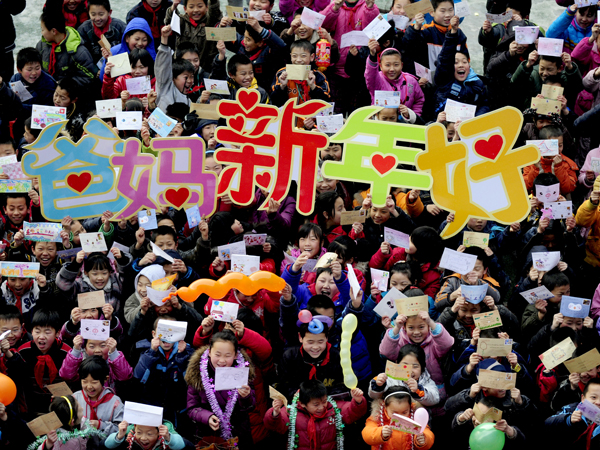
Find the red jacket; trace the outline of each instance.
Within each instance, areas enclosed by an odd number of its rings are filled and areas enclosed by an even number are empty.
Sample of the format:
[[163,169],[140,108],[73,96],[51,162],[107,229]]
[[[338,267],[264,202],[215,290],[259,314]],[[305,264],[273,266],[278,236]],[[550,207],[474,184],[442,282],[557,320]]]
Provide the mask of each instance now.
[[[126,80],[133,78],[131,74],[125,74],[127,75],[120,76],[116,78],[112,78],[108,75],[104,75],[101,93],[103,99],[115,99],[120,98],[121,92],[127,90]],[[134,95],[130,95],[130,97],[141,98],[139,99],[146,98],[147,94],[139,94]],[[153,77],[151,80],[151,88],[156,91],[155,84],[157,80]],[[151,114],[147,106],[144,110],[144,117],[147,118]]]
[[[327,410],[324,417],[315,419],[316,435],[316,444],[315,448],[319,450],[334,450],[337,448],[335,419],[335,412],[331,403],[328,403]],[[358,421],[367,411],[367,402],[363,396],[363,400],[359,405],[354,399],[350,402],[346,401],[336,401],[337,405],[340,410],[344,424],[351,424]],[[298,443],[297,450],[307,450],[312,449],[307,431],[310,418],[310,414],[302,407],[298,404],[297,408],[296,425],[295,431],[298,436]],[[272,430],[280,434],[286,434],[288,431],[289,417],[285,408],[281,408],[280,413],[277,417],[273,417],[273,408],[269,408],[264,417],[264,425],[267,429]]]
[[[428,263],[421,265],[422,277],[421,281],[418,283],[418,287],[427,295],[433,298],[435,298],[441,287],[441,274],[437,269],[439,262],[432,267],[432,263]],[[394,264],[400,261],[405,261],[407,257],[405,248],[395,247],[389,255],[384,255],[380,249],[372,256],[368,267],[389,271]]]

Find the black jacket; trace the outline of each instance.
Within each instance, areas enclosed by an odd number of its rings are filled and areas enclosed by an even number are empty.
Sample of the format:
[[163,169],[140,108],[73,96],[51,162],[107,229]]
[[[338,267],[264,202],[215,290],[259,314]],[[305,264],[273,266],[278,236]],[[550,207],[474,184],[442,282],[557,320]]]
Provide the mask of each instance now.
[[26,0],[0,0],[0,30],[3,30],[0,34],[0,51],[5,52],[11,52],[15,47],[16,32],[15,29],[12,16],[20,14],[26,8]]

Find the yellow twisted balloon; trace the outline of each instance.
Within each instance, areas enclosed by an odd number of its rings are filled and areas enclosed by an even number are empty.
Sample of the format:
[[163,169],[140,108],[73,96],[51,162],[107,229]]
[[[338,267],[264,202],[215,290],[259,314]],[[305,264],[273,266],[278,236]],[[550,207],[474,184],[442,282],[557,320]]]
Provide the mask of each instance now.
[[351,350],[351,346],[352,336],[357,327],[357,317],[353,314],[347,314],[342,321],[342,330],[340,348],[340,353],[341,365],[344,377],[344,384],[350,389],[356,389],[358,382],[357,378],[352,369]]

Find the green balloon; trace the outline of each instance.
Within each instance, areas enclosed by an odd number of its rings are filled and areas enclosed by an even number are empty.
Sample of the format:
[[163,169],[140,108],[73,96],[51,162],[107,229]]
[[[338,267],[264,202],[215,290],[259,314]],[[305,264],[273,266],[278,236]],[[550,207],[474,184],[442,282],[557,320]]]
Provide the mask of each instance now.
[[501,431],[494,428],[495,423],[484,423],[474,428],[469,439],[469,445],[471,450],[502,450],[505,443],[505,434]]

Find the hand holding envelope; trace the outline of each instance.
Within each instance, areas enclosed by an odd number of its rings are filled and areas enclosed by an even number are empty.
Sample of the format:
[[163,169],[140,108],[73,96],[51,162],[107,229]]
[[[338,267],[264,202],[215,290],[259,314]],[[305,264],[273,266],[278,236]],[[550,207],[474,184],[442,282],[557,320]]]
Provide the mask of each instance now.
[[131,67],[128,53],[123,53],[110,57],[107,59],[107,63],[111,63],[114,65],[111,70],[110,78],[115,78],[121,75],[127,74],[131,73]]

